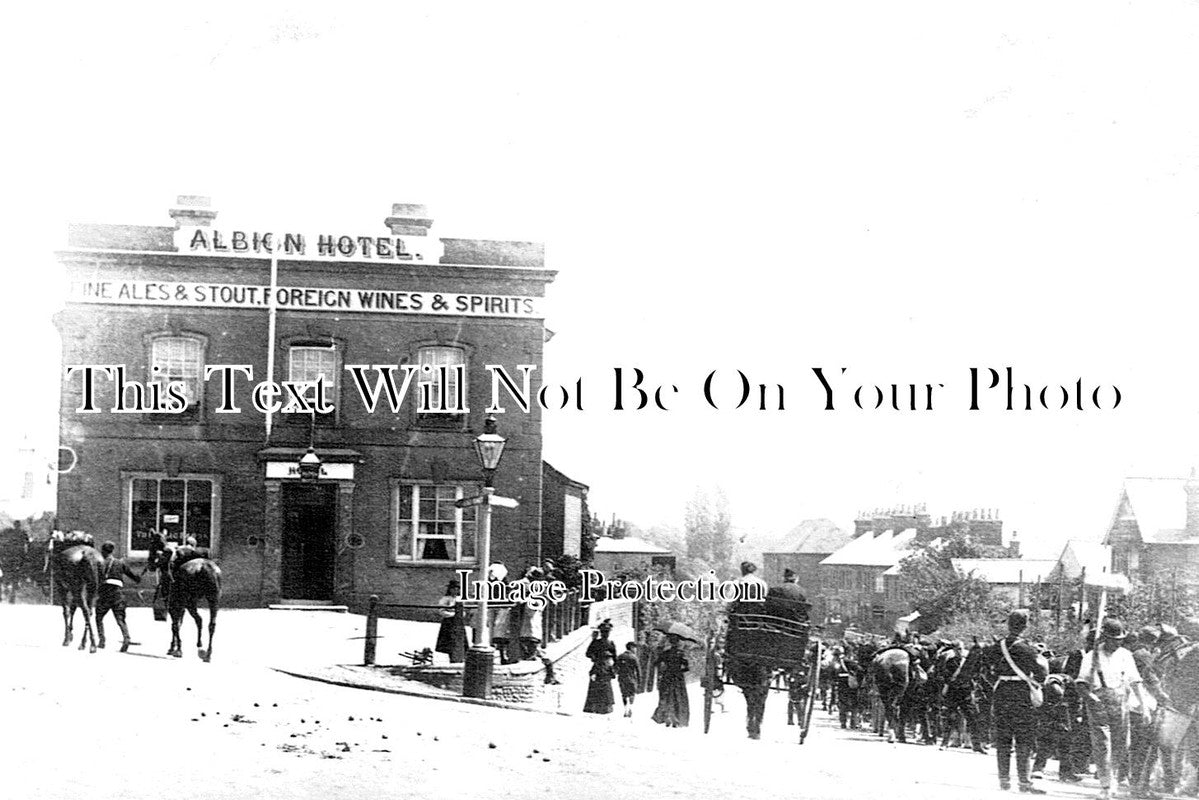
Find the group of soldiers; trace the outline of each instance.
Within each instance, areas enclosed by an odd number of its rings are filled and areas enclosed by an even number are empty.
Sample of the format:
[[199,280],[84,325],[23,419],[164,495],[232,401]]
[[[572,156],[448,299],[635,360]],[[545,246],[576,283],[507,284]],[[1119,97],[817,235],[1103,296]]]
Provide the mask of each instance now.
[[1119,620],[1107,617],[1097,629],[1085,630],[1082,647],[1058,655],[1022,638],[1030,613],[1017,609],[1008,618],[1008,636],[967,648],[960,642],[900,637],[883,646],[871,641],[843,641],[832,646],[825,671],[830,690],[825,708],[839,713],[842,727],[856,728],[868,720],[881,735],[883,724],[870,667],[877,655],[891,648],[903,648],[913,655],[912,679],[902,704],[904,721],[914,725],[928,744],[940,739],[943,750],[956,733],[979,753],[994,748],[1000,788],[1011,788],[1011,756],[1015,754],[1017,786],[1022,793],[1045,794],[1032,781],[1042,778],[1048,760],[1058,760],[1060,781],[1078,784],[1093,766],[1101,800],[1109,799],[1113,789],[1127,787],[1131,797],[1153,798],[1149,783],[1160,751],[1164,790],[1171,793],[1179,783],[1178,762],[1173,753],[1159,747],[1155,710],[1171,703],[1159,674],[1161,660],[1187,646],[1189,641],[1168,624],[1149,626],[1130,634]]

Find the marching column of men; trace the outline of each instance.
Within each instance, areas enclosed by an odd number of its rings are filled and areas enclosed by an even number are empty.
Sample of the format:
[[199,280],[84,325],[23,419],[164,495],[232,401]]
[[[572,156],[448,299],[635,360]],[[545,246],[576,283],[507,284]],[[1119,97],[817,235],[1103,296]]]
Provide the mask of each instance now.
[[[1011,789],[1011,760],[1015,756],[1017,786],[1022,793],[1045,794],[1032,781],[1043,778],[1048,761],[1057,760],[1059,780],[1078,784],[1094,765],[1099,800],[1108,800],[1117,787],[1136,798],[1156,798],[1149,784],[1160,753],[1164,791],[1172,792],[1179,779],[1177,755],[1160,742],[1156,710],[1171,703],[1158,671],[1167,653],[1176,655],[1190,645],[1171,625],[1149,626],[1128,634],[1122,622],[1111,617],[1084,637],[1083,647],[1059,656],[1022,638],[1029,622],[1029,611],[1016,610],[1009,615],[1007,637],[980,644],[970,657],[961,642],[930,642],[919,637],[899,637],[881,649],[871,643],[844,641],[832,648],[833,687],[842,727],[857,728],[865,715],[878,705],[877,693],[870,684],[868,666],[876,655],[894,647],[925,653],[932,691],[912,692],[906,717],[921,726],[933,726],[944,750],[955,733],[968,733],[972,748],[985,753],[988,736],[994,745],[1000,789]],[[875,733],[883,734],[883,724],[876,711]],[[920,708],[920,697],[933,708]],[[924,671],[913,668],[913,679]]]

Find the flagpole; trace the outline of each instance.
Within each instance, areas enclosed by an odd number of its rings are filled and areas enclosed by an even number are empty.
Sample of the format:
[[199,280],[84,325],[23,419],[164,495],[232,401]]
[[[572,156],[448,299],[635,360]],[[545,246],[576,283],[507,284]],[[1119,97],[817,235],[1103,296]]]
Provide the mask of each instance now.
[[[279,245],[277,241],[273,241],[271,249],[270,270],[270,279],[268,303],[268,342],[266,376],[266,380],[273,382],[275,370],[275,347],[277,308],[276,301],[276,294],[278,274],[278,266],[277,249]],[[265,412],[265,436],[269,445],[271,434],[273,417],[272,408],[269,404]]]

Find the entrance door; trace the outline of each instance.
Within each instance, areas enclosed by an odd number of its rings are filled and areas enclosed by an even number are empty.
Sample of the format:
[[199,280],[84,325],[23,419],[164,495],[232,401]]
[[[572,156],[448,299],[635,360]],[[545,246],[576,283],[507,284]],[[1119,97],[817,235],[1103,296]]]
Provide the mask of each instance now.
[[336,486],[332,484],[302,484],[284,483],[283,488],[283,530],[282,537],[281,598],[327,601],[333,599],[335,555],[336,513]]

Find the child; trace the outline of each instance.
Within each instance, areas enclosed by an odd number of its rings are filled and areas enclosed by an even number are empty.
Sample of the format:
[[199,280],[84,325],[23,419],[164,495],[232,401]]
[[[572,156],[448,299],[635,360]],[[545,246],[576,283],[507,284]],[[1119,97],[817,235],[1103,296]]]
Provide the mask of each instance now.
[[624,716],[631,718],[634,699],[640,689],[641,681],[641,672],[634,642],[628,642],[624,652],[616,659],[615,666],[624,709]]
[[539,659],[545,668],[545,675],[544,684],[559,685],[560,681],[555,678],[554,663],[549,657],[543,645],[538,644],[535,653],[535,657]]

